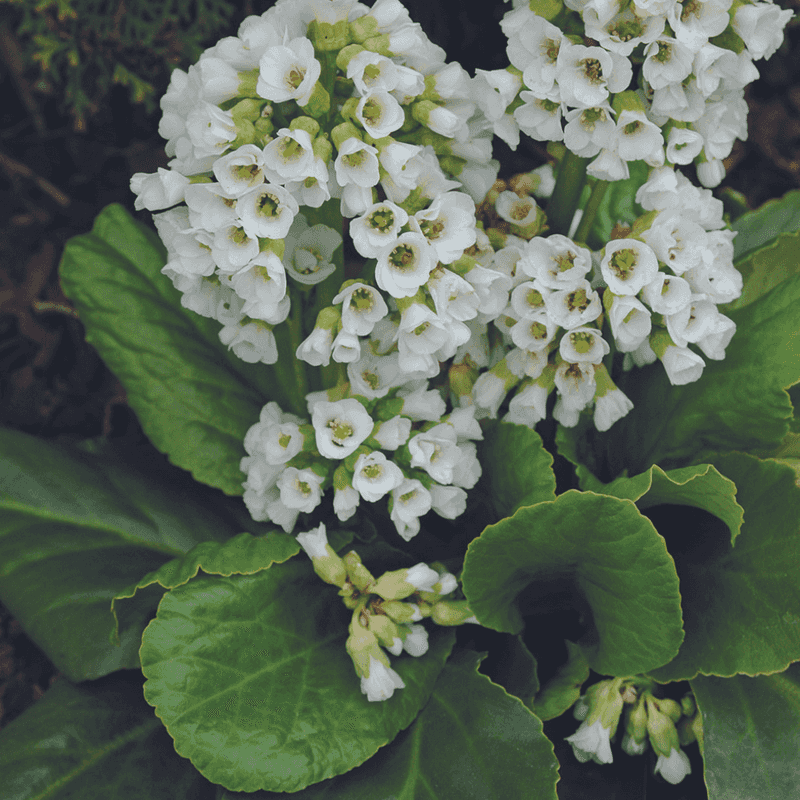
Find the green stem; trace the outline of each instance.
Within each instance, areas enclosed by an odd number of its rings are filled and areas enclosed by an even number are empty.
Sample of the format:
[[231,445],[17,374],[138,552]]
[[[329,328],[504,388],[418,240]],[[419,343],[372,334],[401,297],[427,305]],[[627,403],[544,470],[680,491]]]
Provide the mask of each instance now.
[[594,186],[582,216],[574,237],[575,242],[585,243],[587,239],[597,213],[609,185],[607,181],[598,180]]
[[292,299],[292,308],[287,323],[289,328],[294,379],[294,394],[299,397],[301,405],[305,406],[305,398],[309,391],[307,378],[305,370],[305,363],[295,355],[298,348],[303,341],[302,318],[302,297],[301,293],[296,293]]
[[553,194],[547,204],[547,216],[549,228],[549,233],[567,235],[574,215],[579,205],[582,190],[586,180],[586,168],[590,159],[577,156],[568,150],[562,160]]

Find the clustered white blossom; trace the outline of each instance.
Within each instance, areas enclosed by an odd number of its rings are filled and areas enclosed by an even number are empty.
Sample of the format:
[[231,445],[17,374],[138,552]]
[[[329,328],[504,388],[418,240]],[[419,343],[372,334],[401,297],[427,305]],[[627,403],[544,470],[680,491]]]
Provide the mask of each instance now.
[[[165,138],[170,170],[135,174],[131,181],[138,209],[167,210],[153,217],[169,256],[163,271],[182,294],[182,305],[221,323],[220,339],[245,361],[274,364],[279,356],[273,328],[287,319],[304,286],[315,285],[334,273],[333,252],[342,244],[341,234],[322,224],[310,226],[300,207],[317,208],[331,198],[339,198],[342,215],[372,220],[376,204],[384,200],[406,218],[392,237],[378,229],[381,267],[375,277],[379,287],[394,297],[413,296],[439,261],[447,264],[474,242],[474,198],[480,201],[497,173],[489,136],[473,118],[476,106],[469,100],[472,80],[458,64],[446,64],[443,51],[431,43],[398,0],[378,0],[372,8],[351,0],[281,0],[261,16],[248,16],[235,36],[222,39],[185,72],[176,69],[161,104],[163,114],[158,132]],[[356,335],[347,329],[337,346],[338,360],[354,360],[360,355]],[[327,59],[333,71],[323,76],[322,62]]]
[[687,695],[679,702],[669,698],[655,697],[648,679],[616,679],[601,681],[591,686],[573,707],[573,715],[582,722],[577,731],[566,739],[572,747],[576,758],[581,762],[593,761],[599,764],[613,763],[612,744],[624,711],[624,733],[621,745],[624,752],[631,756],[644,754],[650,744],[657,756],[654,772],[673,785],[681,782],[691,771],[691,764],[681,745],[688,745],[702,736],[702,717],[691,695]]
[[[736,139],[747,139],[747,109],[743,88],[759,76],[753,61],[772,56],[779,46],[792,12],[769,2],[731,0],[566,0],[562,3],[516,2],[500,24],[508,39],[507,52],[511,67],[479,74],[482,84],[478,100],[494,132],[516,148],[521,131],[538,140],[562,141],[576,155],[592,159],[588,173],[605,181],[628,178],[628,161],[644,159],[651,166],[696,164],[699,181],[709,188],[718,185],[726,173],[722,160],[728,156]],[[584,36],[567,34],[580,29]]]
[[424,382],[371,401],[361,396],[342,397],[348,388],[308,394],[309,421],[282,411],[274,401],[261,410],[260,421],[248,430],[244,444],[248,454],[241,462],[241,470],[246,474],[244,500],[254,520],[270,520],[291,532],[301,512],[312,512],[321,502],[325,491],[333,488],[333,510],[341,522],[352,518],[362,500],[373,503],[388,497],[389,514],[400,536],[408,541],[420,531],[420,518],[430,511],[451,520],[465,512],[468,489],[473,488],[481,473],[474,442],[483,438],[472,409],[458,409],[448,414],[440,392],[426,389]]
[[[485,338],[482,349],[472,342],[470,365],[489,368],[477,377],[471,392],[460,397],[462,405],[477,405],[476,417],[496,417],[506,398],[511,398],[503,420],[532,427],[546,416],[548,396],[556,389],[555,420],[568,427],[577,425],[581,411],[593,406],[594,426],[604,432],[634,407],[612,380],[603,361],[613,343],[616,351],[627,354],[623,367],[644,366],[659,358],[673,386],[699,380],[706,361],[688,345],[694,345],[708,358],[721,361],[736,329],[735,323],[717,310],[717,305],[740,297],[743,277],[733,266],[733,231],[723,229],[722,204],[709,190],[696,187],[684,176],[665,166],[651,170],[650,179],[637,190],[636,201],[649,212],[594,254],[563,235],[534,236],[527,241],[513,234],[505,236],[504,247],[494,253],[490,266],[514,264],[505,288],[507,304],[493,322],[502,334],[504,349],[490,351],[487,329],[475,331],[475,339]],[[510,195],[518,202],[530,202],[507,190],[498,195],[495,205],[501,218],[501,198]]]
[[297,540],[311,560],[315,571],[325,582],[340,587],[339,594],[344,604],[353,611],[346,647],[361,681],[361,690],[370,702],[388,700],[395,690],[406,687],[404,681],[391,666],[386,651],[397,657],[404,651],[415,658],[428,651],[428,631],[419,621],[430,618],[437,625],[452,626],[478,622],[465,601],[446,598],[456,590],[458,584],[454,575],[442,569],[435,569],[423,562],[408,568],[387,572],[375,579],[354,550],[340,558],[328,542],[325,524],[320,524],[317,528],[297,535]]

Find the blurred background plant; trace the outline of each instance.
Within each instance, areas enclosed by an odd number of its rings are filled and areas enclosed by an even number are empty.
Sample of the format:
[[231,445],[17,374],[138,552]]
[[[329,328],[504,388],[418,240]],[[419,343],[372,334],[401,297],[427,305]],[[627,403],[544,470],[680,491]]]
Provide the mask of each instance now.
[[225,0],[67,0],[0,0],[4,13],[2,33],[4,49],[17,48],[23,74],[34,64],[39,73],[31,84],[37,93],[58,98],[60,108],[71,116],[76,131],[85,130],[87,118],[96,113],[114,85],[127,87],[131,102],[143,105],[149,113],[157,108],[163,76],[176,66],[195,61],[204,48],[203,43],[217,36],[231,20],[236,6]]

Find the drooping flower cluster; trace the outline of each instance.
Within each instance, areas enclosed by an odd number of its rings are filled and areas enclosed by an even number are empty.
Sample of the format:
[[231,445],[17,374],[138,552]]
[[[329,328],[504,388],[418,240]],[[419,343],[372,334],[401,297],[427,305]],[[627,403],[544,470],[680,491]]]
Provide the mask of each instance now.
[[717,186],[726,173],[721,160],[729,155],[735,139],[747,139],[745,86],[759,76],[753,61],[773,55],[783,39],[783,30],[793,13],[769,2],[718,0],[570,0],[550,2],[516,3],[501,23],[508,40],[509,69],[481,73],[482,89],[479,101],[495,132],[516,148],[520,130],[538,140],[563,141],[569,150],[582,157],[594,159],[588,173],[607,181],[628,178],[627,162],[642,159],[652,166],[696,163],[699,180],[706,186]]
[[572,711],[581,724],[577,731],[566,739],[571,745],[577,759],[582,762],[591,760],[600,764],[613,763],[611,743],[615,736],[624,710],[624,735],[620,746],[630,756],[645,754],[649,743],[658,757],[654,771],[670,783],[677,784],[692,771],[689,758],[681,748],[695,741],[703,741],[702,717],[691,695],[686,695],[680,702],[654,695],[652,682],[645,678],[618,678],[593,684],[579,700]]
[[[595,254],[563,235],[538,236],[536,202],[526,192],[524,182],[516,181],[517,192],[508,191],[500,181],[481,208],[483,219],[499,219],[498,227],[487,231],[502,247],[493,254],[490,265],[505,265],[507,306],[491,320],[502,335],[503,349],[491,348],[488,328],[477,331],[462,367],[490,367],[480,375],[473,372],[474,386],[459,398],[462,405],[477,405],[476,417],[496,417],[503,402],[511,396],[504,420],[532,427],[546,416],[548,397],[555,388],[558,397],[552,415],[568,428],[577,424],[581,411],[594,404],[594,425],[600,431],[606,430],[634,407],[631,402],[614,383],[604,362],[611,349],[626,354],[625,368],[644,365],[660,359],[673,386],[699,380],[706,362],[688,346],[696,345],[708,359],[721,360],[737,326],[717,309],[717,304],[730,302],[741,295],[742,276],[733,266],[733,231],[723,230],[722,203],[667,166],[652,170],[649,179],[639,190],[635,199],[649,212],[628,228],[617,226],[614,238]],[[483,336],[483,349],[474,343]]]
[[301,512],[312,512],[321,502],[325,491],[334,488],[333,508],[341,521],[351,518],[362,500],[375,503],[388,495],[390,516],[401,537],[408,541],[420,531],[419,518],[432,510],[448,520],[458,517],[466,509],[466,489],[473,488],[481,473],[473,440],[482,439],[482,432],[474,417],[474,409],[458,409],[446,415],[441,394],[422,385],[393,391],[381,400],[368,400],[361,395],[351,396],[348,383],[338,389],[307,396],[310,421],[282,411],[274,401],[263,407],[259,422],[250,428],[244,442],[247,453],[240,466],[246,475],[244,500],[254,520],[271,520],[291,532]]
[[[476,108],[469,99],[471,79],[458,64],[446,64],[443,51],[431,43],[397,0],[379,0],[371,9],[355,0],[281,0],[264,14],[244,20],[236,37],[227,37],[208,49],[187,73],[176,69],[162,104],[161,134],[166,138],[171,168],[152,175],[138,173],[131,181],[137,208],[170,209],[153,218],[169,253],[164,271],[181,293],[183,305],[222,324],[220,339],[245,361],[273,364],[279,355],[273,329],[298,310],[300,293],[336,272],[332,256],[342,240],[340,232],[322,224],[310,225],[300,208],[319,208],[330,198],[339,198],[343,216],[362,215],[382,244],[365,245],[369,251],[381,249],[377,284],[394,297],[414,295],[440,260],[454,259],[475,240],[469,230],[475,207],[463,187],[479,200],[495,177],[490,138],[472,118]],[[377,204],[384,199],[405,219],[394,228],[396,243],[387,234]],[[356,351],[346,345],[337,351],[350,358]]]
[[405,682],[391,666],[386,651],[397,657],[404,651],[416,658],[428,651],[428,631],[418,622],[427,618],[439,625],[452,626],[478,622],[464,600],[445,599],[457,589],[457,580],[451,573],[419,563],[410,568],[387,572],[375,579],[354,550],[340,558],[328,543],[325,525],[321,524],[315,529],[297,535],[298,541],[312,561],[315,572],[326,582],[339,587],[344,604],[353,611],[346,647],[361,681],[361,690],[370,702],[388,700],[396,689],[405,688]]

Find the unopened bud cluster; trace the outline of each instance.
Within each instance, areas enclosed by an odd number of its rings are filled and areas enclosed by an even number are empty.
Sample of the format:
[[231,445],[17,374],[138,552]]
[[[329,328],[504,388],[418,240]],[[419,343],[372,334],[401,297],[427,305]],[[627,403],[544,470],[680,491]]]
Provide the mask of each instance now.
[[481,208],[481,216],[499,226],[487,229],[488,238],[502,246],[491,255],[490,267],[503,265],[506,306],[492,323],[502,336],[503,348],[491,347],[491,330],[475,331],[476,338],[483,337],[483,348],[472,342],[466,360],[450,371],[468,373],[470,367],[488,367],[459,399],[462,404],[477,406],[476,417],[496,417],[506,398],[511,398],[503,420],[532,427],[546,416],[548,398],[554,389],[558,397],[552,415],[568,428],[577,424],[582,411],[593,406],[594,427],[604,432],[634,407],[613,381],[604,361],[612,348],[627,355],[623,367],[642,366],[660,360],[672,385],[682,385],[700,379],[706,361],[689,346],[694,345],[708,358],[721,361],[736,329],[735,323],[717,310],[717,304],[733,302],[742,292],[742,276],[733,266],[733,232],[723,229],[722,203],[669,167],[654,168],[635,198],[649,212],[628,227],[617,226],[614,239],[594,253],[563,235],[539,236],[542,225],[535,200],[525,192],[525,181],[516,181],[516,194],[499,181]]
[[600,764],[613,763],[611,745],[621,724],[623,734],[621,744],[623,751],[631,756],[644,754],[650,744],[657,757],[654,771],[670,783],[677,784],[691,772],[690,760],[682,748],[697,740],[702,748],[703,736],[702,717],[691,694],[687,695],[680,701],[655,696],[652,682],[643,678],[618,678],[593,684],[578,701],[572,712],[581,723],[577,731],[566,739],[571,745],[577,759],[582,762],[591,760]]
[[508,41],[509,69],[478,73],[483,82],[477,99],[496,133],[516,148],[521,131],[538,140],[561,141],[576,155],[593,159],[588,173],[605,181],[627,178],[629,161],[644,160],[652,166],[696,163],[699,180],[706,186],[717,186],[726,173],[722,162],[730,153],[736,139],[747,139],[747,108],[743,88],[759,76],[753,61],[772,56],[783,40],[783,30],[793,13],[772,3],[741,0],[541,0],[514,3],[501,24]]
[[354,550],[340,558],[328,543],[326,527],[322,524],[317,528],[297,536],[298,541],[312,561],[315,571],[325,582],[339,587],[339,594],[352,615],[345,646],[361,682],[361,690],[370,702],[390,699],[395,690],[406,687],[403,680],[391,667],[387,652],[399,657],[403,650],[416,658],[428,651],[428,631],[419,621],[428,618],[438,625],[451,626],[478,622],[464,600],[447,599],[457,588],[457,580],[451,573],[420,563],[410,568],[387,572],[375,579]]
[[481,474],[474,441],[483,438],[472,408],[445,413],[445,405],[439,393],[422,386],[389,393],[382,399],[368,399],[360,395],[351,396],[349,383],[336,389],[307,395],[310,421],[282,411],[276,403],[269,403],[261,410],[260,421],[249,429],[244,442],[247,453],[240,466],[246,475],[244,500],[254,520],[271,520],[289,532],[294,528],[300,512],[311,512],[321,503],[323,495],[332,488],[334,512],[342,522],[354,515],[361,501],[376,502],[388,496],[388,510],[398,532],[407,542],[420,531],[420,517],[432,510],[450,520],[462,514],[466,507],[466,490],[474,486]]

